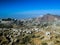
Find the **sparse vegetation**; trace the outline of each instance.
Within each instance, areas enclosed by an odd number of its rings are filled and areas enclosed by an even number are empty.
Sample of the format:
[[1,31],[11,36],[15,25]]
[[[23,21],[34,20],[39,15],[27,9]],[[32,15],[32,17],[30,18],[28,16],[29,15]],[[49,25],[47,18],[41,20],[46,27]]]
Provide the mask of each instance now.
[[[41,22],[41,23],[40,22],[39,23],[35,21],[35,19],[30,20],[28,19],[23,21],[23,20],[14,20],[14,19],[10,19],[9,17],[8,19],[3,19],[3,23],[0,22],[0,45],[60,45],[60,26],[57,24],[59,21],[47,22],[45,21],[45,22]],[[8,24],[7,22],[9,22]],[[6,22],[6,21],[8,21]],[[11,22],[12,21],[12,22]],[[6,22],[6,23],[5,23]]]

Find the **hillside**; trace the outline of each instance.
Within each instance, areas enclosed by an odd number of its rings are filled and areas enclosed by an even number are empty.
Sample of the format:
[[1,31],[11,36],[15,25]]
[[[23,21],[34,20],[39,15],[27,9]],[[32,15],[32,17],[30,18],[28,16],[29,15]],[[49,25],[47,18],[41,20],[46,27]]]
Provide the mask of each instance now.
[[43,17],[38,17],[37,16],[36,21],[41,21],[39,22],[44,21],[42,22],[46,21],[44,22],[49,21],[53,21],[60,20],[60,16],[58,15],[46,14],[47,15],[43,15]]

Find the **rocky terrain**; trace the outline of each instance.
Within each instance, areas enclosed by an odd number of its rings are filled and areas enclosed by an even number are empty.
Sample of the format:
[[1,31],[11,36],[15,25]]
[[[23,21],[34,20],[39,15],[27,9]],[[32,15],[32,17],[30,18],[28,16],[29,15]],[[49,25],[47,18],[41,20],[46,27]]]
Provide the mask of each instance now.
[[44,15],[43,17],[39,17],[30,19],[21,19],[23,20],[10,19],[11,18],[0,20],[0,45],[60,45],[60,16],[48,14]]

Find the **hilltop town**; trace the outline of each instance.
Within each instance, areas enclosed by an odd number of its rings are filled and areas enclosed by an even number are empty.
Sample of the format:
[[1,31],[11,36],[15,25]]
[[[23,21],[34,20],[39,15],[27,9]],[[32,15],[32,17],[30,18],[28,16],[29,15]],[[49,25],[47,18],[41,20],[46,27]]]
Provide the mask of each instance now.
[[32,18],[26,19],[20,19],[22,20],[8,18],[6,19],[0,19],[0,45],[60,45],[60,16],[57,15],[47,14],[45,15],[44,15],[41,17]]

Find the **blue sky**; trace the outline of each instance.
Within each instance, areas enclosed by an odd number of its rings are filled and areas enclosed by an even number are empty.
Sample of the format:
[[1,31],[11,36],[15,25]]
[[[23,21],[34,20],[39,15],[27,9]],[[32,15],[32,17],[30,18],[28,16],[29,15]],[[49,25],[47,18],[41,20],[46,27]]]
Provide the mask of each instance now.
[[53,14],[57,14],[60,15],[60,0],[0,0],[0,18],[9,18],[7,17],[16,18],[27,18],[39,16],[43,14],[49,13]]

